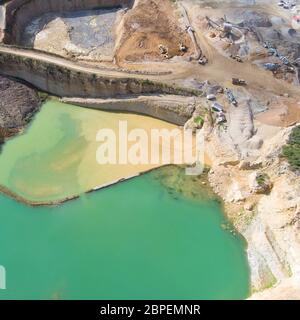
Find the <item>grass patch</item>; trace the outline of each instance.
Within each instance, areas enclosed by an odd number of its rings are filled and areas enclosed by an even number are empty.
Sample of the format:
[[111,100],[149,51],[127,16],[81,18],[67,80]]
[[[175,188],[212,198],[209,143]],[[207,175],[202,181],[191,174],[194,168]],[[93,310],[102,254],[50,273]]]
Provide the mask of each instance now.
[[194,118],[194,120],[195,124],[196,124],[200,127],[202,127],[204,124],[204,119],[200,116],[198,116]]
[[268,182],[269,178],[267,174],[263,173],[259,175],[256,178],[257,183],[259,186],[263,186]]

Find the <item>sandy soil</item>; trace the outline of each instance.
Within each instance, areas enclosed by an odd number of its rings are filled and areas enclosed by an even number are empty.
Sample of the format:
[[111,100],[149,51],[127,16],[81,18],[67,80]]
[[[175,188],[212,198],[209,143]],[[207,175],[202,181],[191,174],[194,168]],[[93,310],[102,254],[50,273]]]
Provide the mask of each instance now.
[[281,127],[288,127],[296,124],[300,122],[300,102],[294,99],[289,99],[283,98],[277,102],[273,104],[271,108],[265,112],[257,116],[256,119],[260,122],[271,125]]
[[162,61],[166,59],[159,51],[159,45],[161,44],[168,48],[168,54],[169,58],[182,55],[184,54],[180,51],[180,43],[186,45],[190,50],[185,54],[189,54],[192,47],[192,43],[187,33],[183,28],[185,27],[179,23],[176,8],[171,1],[147,0],[140,0],[137,4],[126,16],[124,22],[124,35],[117,53],[117,59],[120,63],[124,62],[155,61]]
[[[105,63],[114,61],[120,64],[127,62],[133,62],[162,61],[170,59],[175,56],[188,56],[192,54],[193,48],[190,37],[184,29],[184,23],[179,21],[180,13],[171,1],[147,0],[138,0],[133,9],[127,11],[121,10],[93,10],[74,13],[56,13],[46,14],[34,20],[26,29],[23,36],[23,44],[38,49],[78,60],[88,61],[92,63]],[[165,46],[168,50],[168,59],[159,52],[159,45]],[[180,43],[187,47],[187,52],[180,51]]]
[[[214,38],[210,38],[211,29],[208,28],[206,21],[205,16],[214,17],[222,17],[226,13],[231,11],[228,8],[234,7],[235,3],[227,4],[223,4],[224,8],[207,7],[199,9],[199,5],[194,1],[187,1],[186,6],[194,28],[199,39],[201,48],[209,61],[208,65],[202,67],[196,79],[202,81],[206,80],[215,81],[220,84],[235,90],[237,89],[231,83],[232,77],[245,79],[248,84],[245,90],[249,93],[249,97],[254,97],[261,101],[265,106],[267,111],[256,118],[266,124],[281,126],[288,126],[300,121],[298,100],[299,102],[300,92],[298,86],[274,77],[272,73],[265,70],[259,66],[253,63],[253,57],[243,63],[241,63],[229,58],[227,54],[219,47]],[[277,10],[277,6],[271,6],[266,4],[257,6],[260,10],[264,10],[268,13],[276,14],[280,17],[285,17],[285,10]],[[248,6],[253,10],[254,6]],[[286,99],[284,96],[290,96]],[[246,10],[247,6],[242,9]]]

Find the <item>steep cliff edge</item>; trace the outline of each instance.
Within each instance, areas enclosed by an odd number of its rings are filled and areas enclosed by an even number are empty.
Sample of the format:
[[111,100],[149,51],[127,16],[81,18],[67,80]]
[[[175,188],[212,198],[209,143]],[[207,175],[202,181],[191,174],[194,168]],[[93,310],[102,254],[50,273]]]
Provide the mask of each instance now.
[[240,132],[246,133],[252,121],[246,125],[242,121],[248,117],[244,111],[238,110],[245,116],[234,122],[235,130],[230,122],[226,132],[216,128],[206,127],[207,133],[207,140],[206,149],[211,160],[212,166],[209,176],[209,180],[216,193],[221,196],[224,201],[225,210],[237,229],[245,238],[248,244],[247,251],[251,275],[252,299],[300,299],[300,238],[299,234],[300,226],[300,176],[295,172],[291,171],[287,162],[280,157],[283,146],[287,141],[292,129],[276,127],[256,123],[256,130],[252,130],[250,135],[244,136]]
[[42,91],[61,97],[65,96],[69,97],[94,98],[114,97],[131,94],[171,94],[188,96],[195,95],[201,95],[202,91],[179,87],[169,84],[148,79],[135,74],[129,74],[118,71],[113,71],[108,69],[92,68],[88,66],[77,64],[73,62],[54,55],[45,54],[34,50],[27,50],[11,47],[6,47],[0,46],[0,73],[7,76],[17,77],[31,84]]

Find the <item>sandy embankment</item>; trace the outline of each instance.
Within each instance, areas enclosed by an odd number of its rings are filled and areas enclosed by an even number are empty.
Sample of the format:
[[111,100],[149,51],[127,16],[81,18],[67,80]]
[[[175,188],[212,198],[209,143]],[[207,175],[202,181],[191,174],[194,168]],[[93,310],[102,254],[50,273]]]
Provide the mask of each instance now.
[[[209,136],[206,150],[210,151],[210,157],[212,161],[212,168],[209,175],[210,182],[215,192],[223,198],[228,218],[232,220],[237,229],[245,238],[248,244],[247,251],[251,274],[252,299],[300,299],[300,290],[299,281],[300,271],[299,267],[300,263],[299,215],[300,201],[299,194],[300,176],[290,171],[286,162],[280,158],[281,150],[288,138],[291,128],[284,128],[266,125],[259,122],[249,122],[250,116],[242,107],[239,111],[235,109],[235,115],[229,115],[229,128],[227,133],[216,130]],[[271,192],[261,192],[255,178],[262,173],[272,182]],[[230,125],[233,119],[235,124]]]

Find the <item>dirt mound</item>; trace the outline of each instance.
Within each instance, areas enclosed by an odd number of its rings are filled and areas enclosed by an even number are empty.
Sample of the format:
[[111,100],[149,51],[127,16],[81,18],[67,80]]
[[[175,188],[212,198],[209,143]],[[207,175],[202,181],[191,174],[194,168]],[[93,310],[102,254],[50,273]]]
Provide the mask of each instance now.
[[33,116],[40,106],[40,100],[35,90],[30,88],[27,86],[9,79],[0,76],[0,94],[1,98],[0,103],[0,141],[1,137],[13,135],[23,128],[30,120]]
[[246,10],[240,13],[240,17],[244,18],[243,19],[243,21],[240,25],[244,27],[256,27],[271,28],[272,26],[272,24],[267,14],[259,12]]
[[121,44],[117,53],[117,59],[119,62],[126,61],[160,61],[167,58],[159,52],[159,45],[162,45],[168,49],[168,59],[178,55],[186,54],[179,49],[181,43],[188,48],[188,55],[192,47],[191,40],[188,35],[183,26],[179,25],[178,17],[176,15],[175,5],[168,0],[140,0],[136,7],[127,13],[124,23],[124,35],[120,43]]
[[257,116],[257,120],[262,123],[274,126],[282,127],[286,127],[294,125],[300,122],[300,105],[297,100],[291,99],[282,99],[281,101],[277,101],[277,103],[273,103],[272,108],[265,112]]

